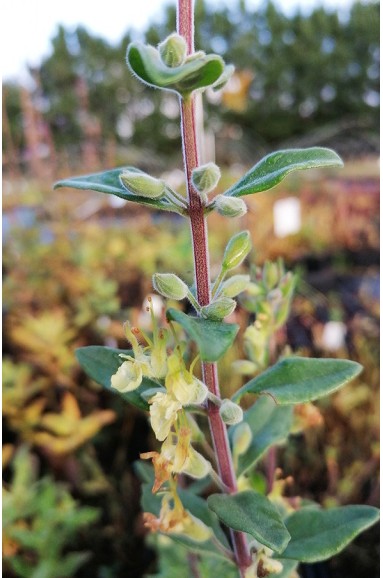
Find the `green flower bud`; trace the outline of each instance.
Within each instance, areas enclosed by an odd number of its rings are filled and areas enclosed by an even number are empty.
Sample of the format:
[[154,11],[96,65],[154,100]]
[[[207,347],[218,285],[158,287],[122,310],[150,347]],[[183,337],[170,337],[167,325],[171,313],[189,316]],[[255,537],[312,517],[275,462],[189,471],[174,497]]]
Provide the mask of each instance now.
[[176,33],[172,33],[174,34],[169,35],[165,40],[158,45],[158,50],[160,54],[162,61],[168,66],[172,68],[182,65],[185,61],[187,53],[187,45],[185,39],[181,36]]
[[258,297],[262,295],[263,296],[265,295],[265,291],[263,287],[260,283],[258,283],[250,282],[247,288],[247,293],[252,297]]
[[290,272],[287,272],[282,278],[280,281],[279,286],[283,296],[286,297],[290,298],[292,295],[294,291],[296,279],[294,275]]
[[137,195],[148,198],[158,198],[164,195],[165,191],[165,185],[164,181],[155,178],[145,173],[126,170],[120,174],[120,180],[123,186],[130,192]]
[[233,438],[233,451],[236,457],[244,454],[249,448],[253,437],[251,429],[247,422],[242,422],[234,429]]
[[277,285],[279,278],[279,267],[277,262],[266,261],[264,265],[263,272],[263,281],[269,290]]
[[235,268],[241,264],[251,250],[251,239],[249,231],[242,231],[230,239],[226,247],[225,251],[222,265],[222,269],[227,271]]
[[207,198],[206,195],[213,190],[214,190],[218,183],[221,176],[220,170],[218,166],[211,162],[196,168],[192,172],[192,183],[194,187],[200,194],[204,201],[206,202]]
[[228,399],[224,399],[220,407],[219,412],[224,423],[228,425],[234,425],[240,423],[243,419],[243,411],[241,407],[235,403]]
[[155,273],[152,278],[152,283],[155,290],[163,296],[169,299],[178,300],[184,299],[187,295],[189,290],[187,286],[179,277],[174,274],[169,273],[167,274],[163,274]]
[[242,292],[246,290],[250,282],[250,275],[235,275],[230,278],[223,283],[221,292],[223,296],[232,298],[235,297]]
[[287,300],[283,302],[282,302],[278,308],[275,314],[275,327],[278,328],[284,325],[286,322],[289,316],[290,312],[290,302],[291,301]]
[[240,198],[234,197],[230,197],[223,195],[217,195],[214,200],[214,207],[217,212],[223,216],[232,217],[240,217],[246,214],[247,210],[247,206],[245,202]]
[[258,368],[256,364],[249,360],[237,360],[232,363],[232,368],[235,373],[242,375],[254,375],[256,372]]
[[201,315],[206,319],[214,320],[219,321],[223,319],[234,311],[236,304],[235,300],[227,297],[220,297],[208,305],[201,308]]

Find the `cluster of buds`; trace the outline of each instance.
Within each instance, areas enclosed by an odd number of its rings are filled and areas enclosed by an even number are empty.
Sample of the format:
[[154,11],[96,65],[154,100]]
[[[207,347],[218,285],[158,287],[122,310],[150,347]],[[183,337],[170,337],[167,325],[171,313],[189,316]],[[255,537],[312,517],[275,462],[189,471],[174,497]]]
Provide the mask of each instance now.
[[248,283],[245,291],[240,298],[241,306],[256,316],[255,322],[247,328],[244,334],[244,346],[248,359],[234,362],[233,367],[237,372],[243,375],[251,375],[267,367],[270,363],[272,341],[276,332],[285,324],[289,314],[296,280],[294,275],[290,272],[285,272],[283,261],[274,262],[267,261],[262,268],[257,268],[255,272],[255,279]]
[[[194,188],[198,193],[204,205],[208,205],[208,194],[212,192],[217,186],[221,176],[219,167],[212,162],[196,167],[192,172],[192,183]],[[216,211],[223,216],[230,217],[240,217],[246,214],[247,210],[247,204],[240,198],[231,197],[220,194],[215,197],[209,205],[210,208]]]
[[[194,295],[186,284],[176,275],[172,273],[155,273],[152,279],[153,287],[159,294],[168,299],[177,300],[181,300],[187,298],[199,314],[205,319],[209,319],[215,321],[220,321],[232,313],[236,306],[236,302],[228,295],[223,294],[215,299],[208,305],[200,307]],[[227,292],[233,295],[233,288]],[[239,291],[242,289],[238,287]]]

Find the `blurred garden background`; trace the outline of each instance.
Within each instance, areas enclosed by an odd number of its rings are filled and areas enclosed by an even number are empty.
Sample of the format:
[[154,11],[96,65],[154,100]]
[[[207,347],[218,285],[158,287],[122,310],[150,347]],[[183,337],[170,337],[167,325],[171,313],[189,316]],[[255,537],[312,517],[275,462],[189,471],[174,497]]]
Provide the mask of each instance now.
[[[132,77],[125,64],[125,51],[133,33],[129,27],[119,43],[112,44],[84,26],[57,28],[49,55],[29,70],[28,83],[3,80],[3,381],[4,576],[35,578],[136,578],[157,572],[155,551],[147,544],[140,514],[140,484],[133,465],[140,453],[155,448],[144,415],[87,379],[73,355],[77,346],[102,344],[125,348],[122,322],[145,323],[144,298],[151,293],[151,276],[155,271],[180,273],[191,272],[190,234],[182,218],[166,216],[112,197],[66,189],[51,191],[56,179],[130,164],[167,180],[176,189],[184,191],[177,97],[144,87]],[[291,493],[314,499],[326,506],[356,503],[378,505],[379,349],[379,3],[355,2],[346,14],[323,8],[286,15],[274,2],[264,2],[255,11],[242,0],[212,9],[207,0],[196,0],[196,46],[236,64],[236,74],[220,94],[207,91],[200,119],[203,161],[215,160],[222,170],[221,193],[264,155],[278,148],[321,146],[333,147],[345,160],[344,170],[297,172],[272,191],[249,197],[249,211],[241,223],[252,232],[255,249],[244,269],[283,257],[287,269],[296,273],[298,280],[291,316],[277,340],[302,356],[350,358],[363,364],[364,372],[345,390],[296,413],[296,431],[287,447],[278,448],[277,461],[285,476],[292,476]],[[378,577],[378,531],[375,527],[359,537],[343,554],[327,564],[300,568],[302,578]],[[226,243],[240,225],[218,216],[209,216],[213,272]],[[148,43],[156,44],[175,28],[175,2],[140,34]],[[242,385],[242,377],[229,372],[235,354],[228,354],[220,364],[222,386],[226,395]],[[235,314],[243,329],[252,318],[239,307]],[[241,338],[237,339],[237,355],[243,357]],[[266,469],[261,465],[258,475],[262,486]]]

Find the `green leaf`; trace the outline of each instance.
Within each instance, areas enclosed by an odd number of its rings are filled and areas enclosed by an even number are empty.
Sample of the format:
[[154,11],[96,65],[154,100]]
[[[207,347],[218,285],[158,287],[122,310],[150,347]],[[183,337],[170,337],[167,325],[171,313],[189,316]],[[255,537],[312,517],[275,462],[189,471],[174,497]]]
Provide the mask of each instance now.
[[[265,396],[258,399],[244,414],[243,421],[248,423],[253,434],[251,445],[243,455],[239,456],[237,472],[238,476],[243,474],[256,464],[256,463],[271,446],[284,441],[287,437],[292,426],[293,414],[292,406],[278,407],[271,398]],[[229,427],[229,437],[232,442],[235,430],[238,426]]]
[[124,170],[128,170],[133,172],[142,173],[140,170],[130,166],[128,167],[123,167],[88,175],[71,177],[66,179],[61,180],[55,183],[54,189],[66,187],[83,190],[89,190],[114,195],[128,201],[151,206],[160,210],[173,210],[173,208],[165,198],[157,199],[151,199],[146,197],[142,197],[128,191],[121,183],[119,177]]
[[283,552],[290,539],[290,536],[277,509],[264,495],[248,490],[231,495],[223,494],[214,494],[208,498],[208,505],[217,515],[220,520],[230,528],[250,534],[262,544],[270,548],[279,554]]
[[311,508],[307,508],[293,513],[285,520],[286,526],[291,535],[291,540],[283,554],[283,557],[306,562],[316,562],[328,559],[338,553],[344,548],[360,533],[378,521],[379,517],[379,510],[370,506],[351,505],[327,510],[319,510]]
[[290,357],[283,360],[250,381],[237,391],[232,399],[237,402],[245,393],[252,393],[256,394],[267,393],[275,399],[276,403],[284,405],[302,403],[315,400],[330,394],[336,391],[360,373],[363,368],[360,364],[349,360],[331,359],[316,359],[297,357]]
[[119,367],[124,361],[118,354],[122,354],[134,356],[132,350],[120,350],[115,348],[100,346],[88,346],[86,347],[78,348],[75,352],[78,361],[87,375],[105,388],[121,396],[124,400],[141,409],[145,410],[149,410],[149,404],[140,396],[150,389],[161,391],[163,388],[156,382],[146,377],[143,378],[142,383],[137,389],[126,393],[121,393],[111,387],[111,376],[116,373]]
[[268,155],[262,159],[236,183],[224,193],[227,196],[232,196],[237,197],[268,190],[280,183],[289,173],[293,171],[313,168],[337,166],[342,167],[343,163],[338,155],[330,149],[318,147],[303,149],[291,149],[275,152]]
[[167,310],[166,314],[168,320],[173,320],[180,324],[191,339],[196,342],[201,356],[201,361],[214,362],[221,358],[232,344],[240,327],[236,324],[230,324],[219,321],[208,320],[190,316],[180,311],[171,308]]
[[127,51],[127,64],[135,75],[142,81],[150,86],[163,89],[177,92],[182,95],[186,95],[195,90],[205,88],[215,83],[221,76],[225,70],[225,64],[221,57],[213,54],[207,55],[202,53],[197,57],[188,57],[183,65],[175,67],[169,67],[162,61],[158,51],[154,47],[137,42],[129,44]]

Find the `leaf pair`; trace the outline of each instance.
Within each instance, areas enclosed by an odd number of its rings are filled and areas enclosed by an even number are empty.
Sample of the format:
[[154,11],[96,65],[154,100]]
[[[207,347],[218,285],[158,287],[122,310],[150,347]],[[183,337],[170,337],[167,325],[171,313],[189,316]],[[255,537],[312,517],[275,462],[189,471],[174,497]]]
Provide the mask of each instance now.
[[[324,148],[314,147],[306,149],[295,149],[280,151],[266,156],[249,171],[236,183],[225,192],[223,196],[232,197],[238,197],[269,190],[278,184],[290,173],[297,170],[335,166],[343,166],[342,161],[334,151]],[[114,195],[128,201],[146,205],[158,210],[165,210],[185,214],[180,210],[165,197],[159,198],[149,198],[140,196],[129,191],[121,184],[120,177],[121,173],[126,170],[133,172],[142,173],[139,169],[132,167],[122,167],[102,172],[84,176],[72,177],[59,181],[54,185],[55,189],[65,187],[69,187],[82,190],[91,190]]]
[[[273,399],[276,404],[283,406],[312,401],[333,393],[359,374],[362,368],[360,364],[348,360],[292,357],[283,360],[250,381],[235,393],[232,400],[238,402],[245,393],[266,394]],[[180,324],[190,339],[196,342],[202,361],[207,362],[214,362],[220,359],[232,344],[239,329],[238,325],[192,317],[174,309],[168,309],[167,318]],[[107,388],[111,388],[110,378],[124,361],[118,355],[122,353],[132,355],[131,351],[99,346],[80,347],[76,352],[77,359],[87,374],[98,383]],[[144,394],[149,390],[158,391],[161,387],[158,383],[145,377],[141,386],[136,390],[122,395],[125,400],[142,409],[147,410],[148,406]],[[271,436],[274,443],[283,432],[285,420],[288,425],[290,413],[282,410],[274,415],[277,419],[275,431]],[[262,445],[250,449],[247,461],[251,461],[253,454],[256,460],[262,449]],[[245,419],[253,421],[252,414],[257,414],[259,409],[251,408],[245,415]],[[270,431],[265,438],[270,436]],[[248,466],[242,465],[247,470]]]
[[223,523],[234,530],[246,532],[284,558],[307,562],[316,562],[327,559],[338,553],[345,547],[360,533],[375,523],[379,517],[379,512],[376,508],[369,506],[348,506],[325,510],[309,507],[295,512],[283,520],[279,510],[264,496],[252,491],[245,491],[233,495],[215,494],[208,498],[208,505]]
[[150,86],[175,92],[186,98],[191,92],[212,86],[219,82],[221,85],[221,77],[226,75],[232,71],[230,67],[227,71],[223,60],[220,56],[213,54],[207,55],[201,51],[187,57],[183,63],[174,67],[166,65],[161,58],[159,51],[154,47],[138,42],[129,44],[127,52],[127,63],[131,70],[141,81]]

